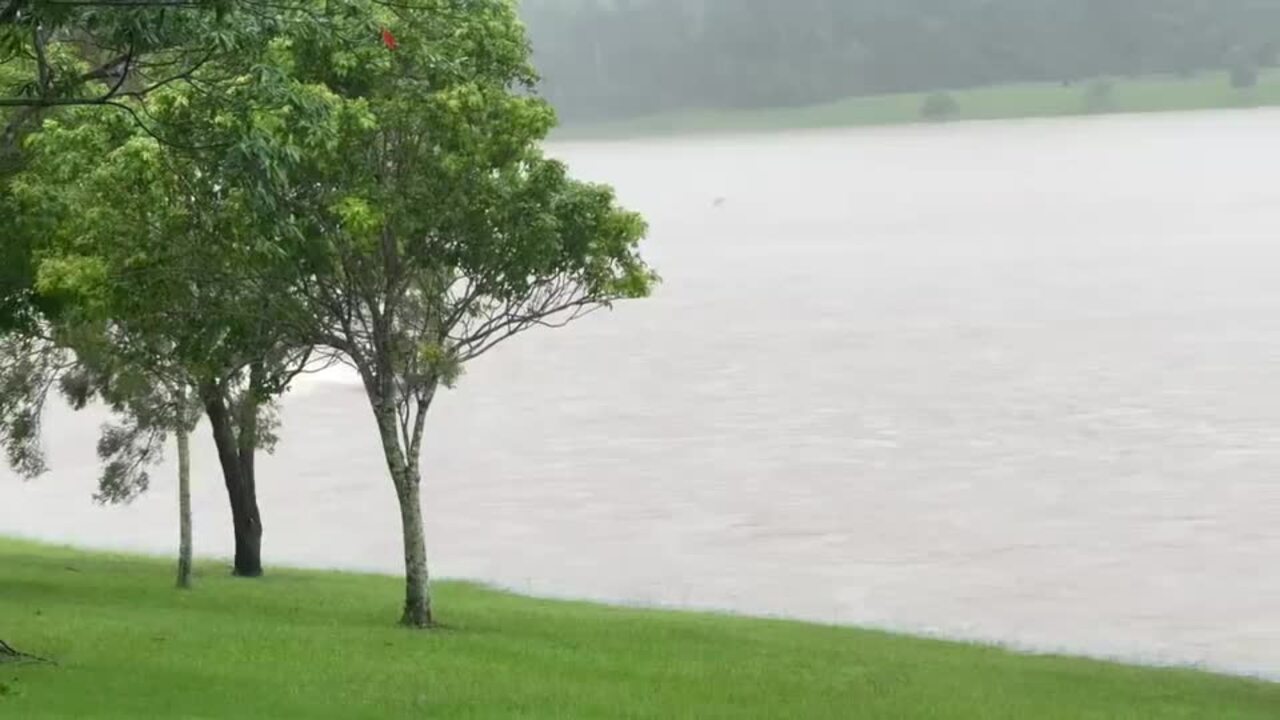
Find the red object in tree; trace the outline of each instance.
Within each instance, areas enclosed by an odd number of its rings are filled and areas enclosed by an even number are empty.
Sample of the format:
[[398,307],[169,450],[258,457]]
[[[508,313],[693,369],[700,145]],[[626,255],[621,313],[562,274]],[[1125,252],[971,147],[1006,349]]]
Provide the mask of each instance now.
[[381,31],[381,37],[384,44],[388,49],[393,51],[397,49],[398,45],[396,38],[388,29],[384,28]]

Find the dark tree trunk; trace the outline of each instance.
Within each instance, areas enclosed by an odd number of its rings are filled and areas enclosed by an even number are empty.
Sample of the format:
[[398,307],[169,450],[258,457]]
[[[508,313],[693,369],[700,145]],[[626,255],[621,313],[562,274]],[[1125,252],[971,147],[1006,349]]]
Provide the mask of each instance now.
[[[235,545],[234,575],[241,577],[260,577],[263,573],[261,559],[261,541],[263,529],[257,501],[254,465],[256,420],[240,427],[238,432],[225,395],[221,388],[206,388],[204,394],[205,411],[209,419],[227,491],[232,515]],[[256,404],[251,410],[256,419]]]
[[261,559],[261,547],[262,529],[255,502],[250,499],[249,507],[241,512],[241,516],[235,520],[235,533],[236,545],[233,572],[236,577],[253,578],[261,577],[263,573]]

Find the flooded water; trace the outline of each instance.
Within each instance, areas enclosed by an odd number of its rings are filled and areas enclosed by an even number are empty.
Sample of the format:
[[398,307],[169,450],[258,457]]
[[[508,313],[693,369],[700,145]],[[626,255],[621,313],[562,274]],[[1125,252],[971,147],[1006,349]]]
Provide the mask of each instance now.
[[[1280,112],[1247,112],[1006,123],[556,146],[580,175],[612,182],[653,224],[647,251],[666,279],[657,297],[559,331],[527,336],[473,366],[458,389],[441,400],[431,423],[426,462],[429,550],[435,571],[539,594],[779,615],[1003,642],[1016,647],[1185,664],[1280,677],[1280,152]],[[283,443],[261,469],[267,562],[397,571],[401,561],[394,499],[360,390],[332,377],[310,383],[287,401]],[[0,477],[0,532],[107,547],[168,552],[176,543],[175,501],[169,469],[160,470],[154,492],[130,508],[99,509],[90,502],[96,418],[58,411],[50,426],[54,473],[33,484]],[[196,545],[205,555],[230,553],[229,519],[210,442],[197,447]]]

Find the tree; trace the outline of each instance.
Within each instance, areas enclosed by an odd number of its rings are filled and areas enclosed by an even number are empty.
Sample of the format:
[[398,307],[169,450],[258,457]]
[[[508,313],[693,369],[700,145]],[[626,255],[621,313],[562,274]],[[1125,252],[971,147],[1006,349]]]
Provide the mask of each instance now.
[[0,337],[0,438],[4,443],[7,462],[19,475],[30,478],[44,473],[47,468],[41,445],[41,428],[44,408],[49,394],[56,391],[60,378],[74,367],[74,360],[51,340],[36,335],[11,333]]
[[421,456],[428,412],[438,389],[456,381],[466,363],[532,327],[558,326],[617,300],[645,296],[655,279],[636,253],[644,222],[618,207],[609,188],[572,181],[561,163],[543,158],[537,147],[555,121],[549,107],[530,92],[534,79],[521,26],[505,0],[436,0],[420,7],[384,6],[365,0],[347,0],[316,9],[326,24],[310,23],[311,14],[282,15],[279,34],[264,45],[254,74],[216,94],[186,93],[181,85],[148,95],[149,111],[174,128],[217,127],[232,143],[216,152],[190,152],[108,123],[47,124],[31,143],[30,165],[18,187],[36,236],[53,237],[52,249],[41,250],[38,288],[109,326],[110,347],[160,349],[187,372],[206,407],[236,512],[235,469],[252,481],[252,465],[243,462],[261,435],[257,408],[283,387],[315,348],[330,348],[359,371],[383,444],[385,460],[400,503],[406,563],[405,624],[421,628],[433,624],[421,509]]
[[129,503],[150,487],[150,468],[163,458],[163,446],[171,433],[174,438],[178,457],[179,537],[177,587],[188,590],[192,583],[193,552],[191,494],[190,435],[200,416],[198,405],[192,402],[192,382],[180,364],[172,361],[161,348],[141,349],[130,338],[107,336],[118,328],[82,325],[76,328],[81,337],[67,340],[77,356],[77,367],[60,378],[63,395],[79,410],[96,397],[104,401],[120,420],[103,428],[97,451],[104,464],[96,500],[105,503]]
[[[168,429],[181,439],[188,430],[187,409],[193,397],[209,418],[226,482],[236,540],[235,574],[250,577],[261,575],[262,524],[256,500],[255,453],[273,442],[273,400],[308,362],[309,353],[283,338],[271,309],[285,306],[270,271],[284,266],[262,240],[268,223],[250,195],[253,187],[234,190],[222,181],[221,167],[247,161],[262,169],[250,150],[259,144],[254,125],[241,122],[258,115],[274,123],[271,106],[246,103],[242,97],[172,88],[155,96],[150,111],[173,127],[197,128],[213,124],[238,130],[240,142],[198,154],[163,143],[121,115],[111,119],[81,115],[49,123],[28,142],[28,167],[13,184],[27,236],[42,237],[38,291],[66,305],[55,326],[54,342],[84,362],[89,356],[107,401],[132,419],[133,433],[116,433],[105,458],[151,459],[148,444]],[[118,394],[119,378],[139,374],[164,392]],[[111,501],[128,500],[146,484],[126,485],[126,491],[104,491],[100,496]],[[237,82],[236,86],[258,94],[270,82]],[[29,402],[18,420],[38,416],[38,406]],[[25,432],[32,424],[20,422],[13,427]],[[27,395],[42,402],[44,394]]]
[[1257,86],[1259,78],[1259,71],[1255,66],[1245,63],[1240,63],[1233,66],[1230,71],[1230,83],[1233,88],[1238,89],[1249,89]]
[[[8,381],[0,394],[0,408],[14,408],[24,424],[3,423],[12,412],[0,412],[0,435],[7,438],[13,466],[28,477],[44,472],[44,462],[39,446],[39,422],[50,387],[57,381],[63,394],[76,408],[82,408],[95,398],[103,400],[123,422],[105,426],[97,448],[104,465],[96,498],[101,502],[128,502],[149,488],[149,467],[162,458],[162,447],[169,433],[175,435],[179,458],[179,530],[178,587],[187,588],[191,582],[192,549],[190,499],[189,434],[197,419],[188,396],[191,383],[179,362],[173,359],[171,343],[140,331],[135,319],[114,323],[110,313],[119,310],[100,280],[101,266],[58,259],[41,283],[47,293],[73,299],[55,321],[41,323],[45,336],[33,345],[30,332],[14,334],[2,357],[10,361],[2,376]],[[38,149],[32,168],[17,181],[18,207],[32,208],[44,192],[65,192],[72,204],[83,210],[86,197],[81,188],[59,183],[67,179],[66,174],[47,174],[48,151]],[[129,294],[149,290],[131,282],[141,276],[124,275],[112,282]],[[54,227],[74,228],[53,208],[38,217],[54,221]],[[64,251],[56,234],[43,249],[55,255]],[[42,362],[25,366],[12,363],[25,357],[39,358]],[[52,131],[54,142],[72,139],[56,130]],[[25,344],[27,352],[16,352],[15,342]],[[84,148],[84,141],[68,144],[68,148]],[[93,140],[103,140],[102,134],[92,134]]]
[[950,93],[932,93],[926,97],[922,104],[920,112],[922,118],[931,121],[942,121],[951,119],[959,113],[960,105]]
[[159,358],[156,365],[142,370],[122,364],[126,346],[109,342],[99,329],[82,324],[61,326],[59,340],[14,334],[0,339],[0,435],[6,442],[9,464],[28,478],[43,473],[46,467],[40,443],[41,421],[49,393],[57,389],[77,408],[83,408],[93,397],[100,397],[124,422],[105,426],[97,449],[104,464],[96,497],[100,502],[129,502],[149,487],[148,468],[162,458],[161,448],[171,431],[176,439],[179,458],[179,534],[178,587],[190,587],[192,550],[190,490],[189,434],[197,419],[177,370]]
[[1084,93],[1084,110],[1089,113],[1104,113],[1113,111],[1116,107],[1114,91],[1114,87],[1111,81],[1106,79],[1099,79],[1089,84]]
[[619,299],[644,297],[656,279],[636,252],[645,227],[639,216],[618,208],[610,188],[572,181],[561,163],[543,157],[537,147],[554,122],[551,110],[528,91],[534,80],[521,27],[509,4],[500,0],[471,0],[465,13],[403,7],[392,13],[354,1],[352,17],[377,19],[353,21],[345,36],[368,38],[355,46],[318,35],[292,40],[290,65],[301,83],[326,85],[334,94],[333,122],[324,143],[314,143],[280,193],[292,218],[307,218],[290,255],[304,265],[295,292],[305,303],[304,326],[316,344],[334,349],[359,373],[381,438],[386,464],[399,502],[406,567],[404,625],[427,628],[434,623],[421,510],[421,460],[427,416],[438,390],[457,381],[466,363],[529,328],[561,325]]

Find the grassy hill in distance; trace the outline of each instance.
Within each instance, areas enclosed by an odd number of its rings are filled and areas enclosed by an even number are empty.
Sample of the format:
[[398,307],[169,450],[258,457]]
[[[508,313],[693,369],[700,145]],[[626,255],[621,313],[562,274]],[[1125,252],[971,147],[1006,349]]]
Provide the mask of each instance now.
[[[746,133],[953,121],[1053,117],[1116,113],[1140,113],[1280,106],[1280,70],[1263,70],[1255,87],[1233,88],[1227,72],[1202,74],[1188,78],[1173,76],[1099,79],[1066,85],[1059,83],[1014,84],[954,91],[943,94],[915,93],[861,97],[813,106],[751,110],[694,110],[591,125],[568,125],[556,131],[555,139],[621,139],[650,136],[727,133]],[[933,94],[951,99],[941,114],[931,117],[925,110]]]

